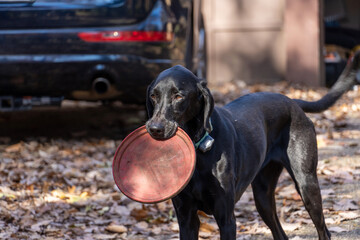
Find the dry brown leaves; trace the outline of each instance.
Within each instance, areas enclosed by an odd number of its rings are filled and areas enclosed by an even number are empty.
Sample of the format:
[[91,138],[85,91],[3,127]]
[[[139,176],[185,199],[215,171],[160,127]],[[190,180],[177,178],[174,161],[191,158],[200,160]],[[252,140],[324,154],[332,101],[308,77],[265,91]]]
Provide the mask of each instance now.
[[[131,201],[116,190],[111,173],[111,162],[116,148],[121,142],[107,139],[94,139],[65,141],[60,139],[12,142],[8,138],[1,138],[0,145],[0,239],[178,239],[178,227],[174,211],[170,201],[157,204],[145,205]],[[336,105],[324,113],[309,115],[317,127],[320,159],[318,171],[322,192],[326,222],[335,236],[359,230],[360,162],[360,90],[348,92]],[[279,217],[286,232],[294,239],[304,239],[308,236],[317,237],[313,225],[288,175],[284,173],[280,178],[277,190],[277,207]],[[236,211],[238,239],[271,239],[270,231],[261,220],[255,208],[250,187],[237,204]],[[287,84],[281,83],[273,86],[257,85],[248,88],[242,84],[230,84],[214,90],[214,95],[220,105],[245,93],[257,91],[270,91],[283,93],[290,97],[311,100],[317,99],[326,93],[326,89],[316,90],[291,88]],[[218,239],[218,229],[213,218],[199,212],[201,222],[200,239]],[[351,236],[345,239],[355,239]]]

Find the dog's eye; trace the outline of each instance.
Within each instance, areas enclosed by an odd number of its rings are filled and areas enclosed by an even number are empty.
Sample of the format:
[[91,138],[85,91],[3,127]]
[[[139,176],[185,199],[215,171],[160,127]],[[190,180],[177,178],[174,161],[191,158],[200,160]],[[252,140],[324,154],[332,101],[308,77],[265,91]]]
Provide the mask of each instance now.
[[174,97],[175,100],[179,101],[184,99],[184,96],[180,95],[181,94],[176,94]]
[[154,102],[156,99],[156,95],[155,94],[151,94],[150,97]]

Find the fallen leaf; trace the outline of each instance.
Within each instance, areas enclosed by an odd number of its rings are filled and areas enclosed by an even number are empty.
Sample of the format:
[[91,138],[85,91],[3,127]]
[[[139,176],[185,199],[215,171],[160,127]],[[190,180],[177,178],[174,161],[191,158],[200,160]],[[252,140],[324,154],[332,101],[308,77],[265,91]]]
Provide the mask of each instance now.
[[132,216],[138,221],[145,219],[148,215],[148,210],[144,208],[140,209],[133,209],[130,214]]
[[97,212],[101,215],[102,215],[107,212],[108,212],[110,208],[107,206],[104,207]]
[[137,228],[143,230],[148,228],[149,226],[149,224],[147,222],[143,221],[136,223],[135,226]]
[[339,222],[334,219],[336,218],[332,217],[327,217],[329,218],[325,218],[325,220],[326,224],[331,225],[338,224]]
[[359,208],[356,204],[352,199],[351,199],[343,199],[338,202],[335,203],[333,207],[334,210],[337,211],[355,210],[359,209]]
[[357,212],[351,211],[353,212],[340,212],[337,214],[341,217],[341,221],[343,221],[355,219],[360,218],[360,216]]
[[94,239],[102,240],[111,239],[115,239],[117,238],[117,234],[107,235],[109,234],[96,234],[92,237],[94,237]]
[[159,235],[162,231],[162,228],[160,227],[154,227],[156,228],[152,228],[151,232],[155,234],[155,235]]
[[297,236],[293,238],[290,238],[290,240],[303,240],[305,239],[298,236]]
[[281,224],[284,230],[287,231],[291,231],[289,232],[296,230],[300,228],[301,224],[300,222],[296,223],[290,223],[282,222]]
[[239,235],[241,236],[237,236],[236,240],[247,240],[251,239],[251,235]]
[[46,152],[42,150],[39,150],[38,152],[40,156],[40,157],[44,158],[48,158],[49,156],[50,155]]
[[207,232],[201,231],[199,232],[199,236],[200,238],[198,239],[207,239],[211,237],[212,235],[212,233],[211,232]]
[[5,149],[6,152],[9,153],[19,152],[21,149],[23,144],[21,143],[23,142],[19,142],[19,143],[11,145],[12,146],[9,146],[6,148]]
[[115,213],[120,216],[129,216],[130,214],[130,210],[125,206],[120,205],[117,205],[113,206],[111,211]]
[[197,213],[199,216],[206,218],[211,218],[211,216],[207,215],[205,212],[198,210]]
[[31,229],[31,231],[35,232],[39,232],[41,231],[41,227],[43,226],[47,226],[50,223],[54,221],[52,220],[45,220],[43,221],[42,221],[32,225],[30,229]]
[[70,194],[74,194],[75,190],[76,190],[76,186],[71,186],[73,187],[68,187],[68,191]]
[[347,230],[343,228],[336,226],[332,227],[330,227],[327,229],[331,232],[339,233],[342,232],[346,232]]
[[328,197],[330,195],[334,195],[335,193],[336,192],[332,189],[330,188],[328,189],[321,189],[321,194],[324,198],[325,196]]
[[170,227],[170,229],[174,232],[179,232],[179,227],[178,223],[172,223]]
[[111,224],[104,229],[111,232],[119,233],[122,233],[127,232],[128,229],[125,226],[121,225]]
[[215,226],[206,222],[201,222],[200,225],[200,231],[206,232],[210,232],[211,233],[216,231],[217,230],[217,226]]

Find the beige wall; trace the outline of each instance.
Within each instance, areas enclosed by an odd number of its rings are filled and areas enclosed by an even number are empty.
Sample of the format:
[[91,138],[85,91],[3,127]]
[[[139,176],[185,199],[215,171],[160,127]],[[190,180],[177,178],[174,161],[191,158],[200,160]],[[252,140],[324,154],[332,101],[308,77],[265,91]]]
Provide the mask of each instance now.
[[303,84],[309,86],[319,86],[324,85],[324,66],[322,52],[323,38],[321,29],[323,25],[323,19],[321,1],[315,0],[287,0],[286,2],[284,23],[284,32],[286,36],[286,80],[291,82]]
[[[293,30],[298,24],[303,22],[306,26],[310,22],[305,20],[301,17],[296,20],[296,18],[288,15],[287,10],[295,11],[294,5],[288,5],[288,2],[301,2],[297,5],[306,5],[300,3],[309,1],[318,2],[314,0],[271,0],[203,0],[203,10],[207,34],[208,62],[208,70],[207,74],[210,85],[218,85],[230,81],[235,81],[240,80],[250,84],[263,82],[270,83],[294,77],[294,82],[299,80],[288,72],[296,73],[299,69],[304,70],[295,65],[293,60],[289,61],[288,56],[291,50],[292,55],[297,54],[297,56],[313,59],[318,60],[318,57],[311,53],[311,58],[306,55],[319,45],[313,46],[313,39],[304,39],[304,37],[298,40],[294,41],[299,35],[307,35],[303,33]],[[312,49],[296,51],[294,51],[299,48],[303,49],[309,47],[299,44],[299,41],[311,44]],[[309,71],[311,74],[306,78],[314,78],[314,72]],[[312,68],[318,68],[311,60]],[[291,44],[286,44],[289,40],[294,42]],[[286,36],[289,31],[293,36]],[[313,27],[312,22],[309,27]],[[314,14],[312,10],[310,14]],[[294,23],[295,19],[298,23]]]

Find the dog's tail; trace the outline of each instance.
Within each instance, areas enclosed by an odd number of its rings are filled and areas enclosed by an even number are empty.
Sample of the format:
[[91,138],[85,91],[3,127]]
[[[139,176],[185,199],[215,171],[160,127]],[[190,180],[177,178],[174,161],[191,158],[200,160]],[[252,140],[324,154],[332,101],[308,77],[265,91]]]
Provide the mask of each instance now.
[[314,113],[321,112],[327,109],[333,105],[344,93],[348,91],[354,86],[360,83],[360,50],[353,55],[349,60],[344,70],[336,82],[327,94],[317,101],[312,102],[306,101],[299,99],[293,99],[305,112]]

